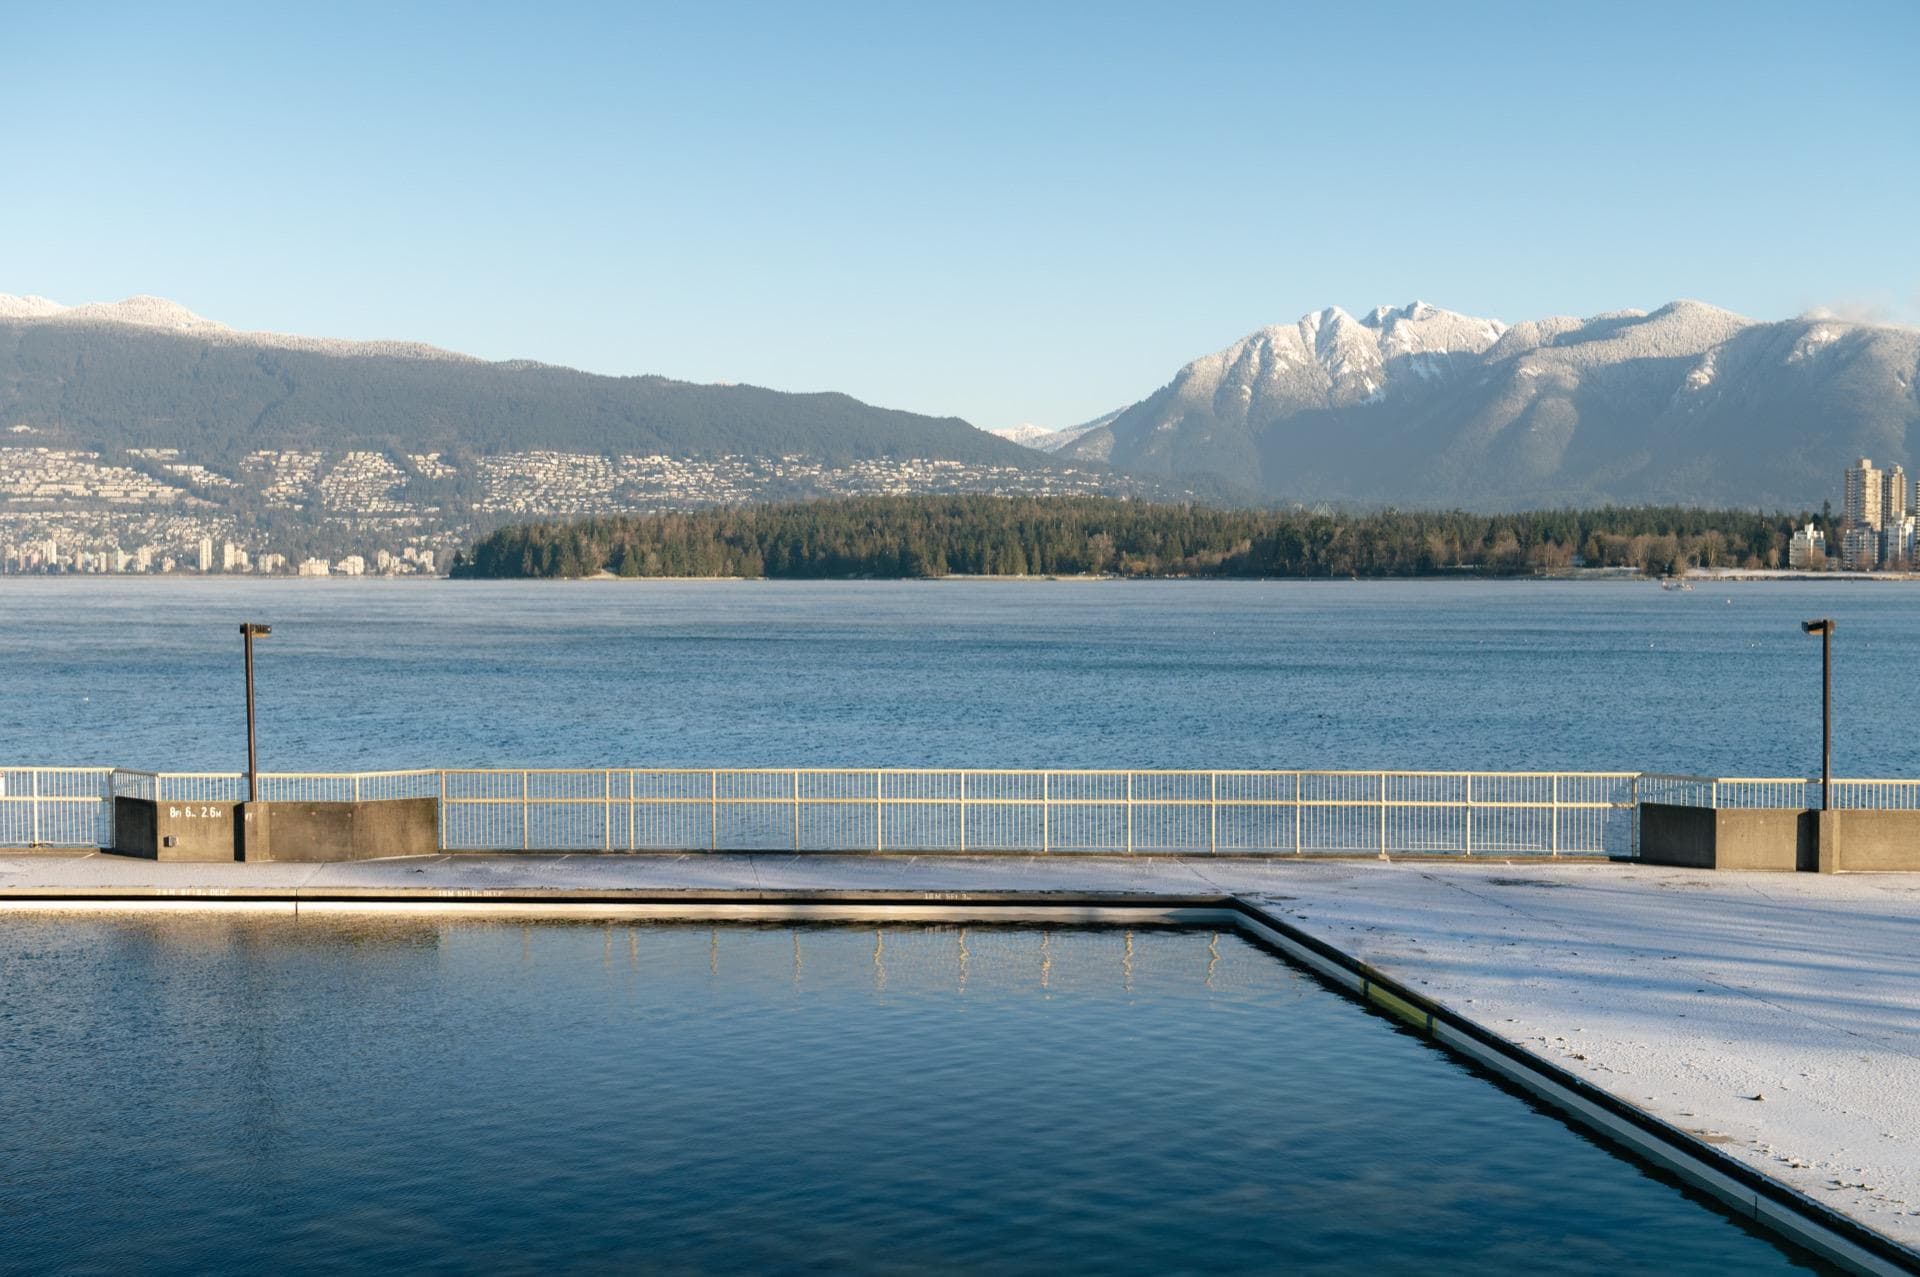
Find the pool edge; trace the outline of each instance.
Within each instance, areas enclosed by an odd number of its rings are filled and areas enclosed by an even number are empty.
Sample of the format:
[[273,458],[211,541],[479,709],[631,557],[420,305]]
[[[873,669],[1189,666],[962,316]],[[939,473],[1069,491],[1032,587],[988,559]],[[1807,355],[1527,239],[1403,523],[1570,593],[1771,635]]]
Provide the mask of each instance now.
[[451,889],[439,887],[311,887],[292,885],[239,888],[115,886],[0,889],[0,912],[177,909],[242,909],[293,913],[438,912],[530,917],[584,916],[727,921],[1140,923],[1177,926],[1227,922],[1363,1005],[1392,1016],[1446,1050],[1475,1063],[1566,1116],[1713,1197],[1758,1224],[1851,1271],[1876,1274],[1920,1273],[1920,1253],[1722,1152],[1707,1142],[1545,1060],[1269,911],[1260,901],[1229,893],[1172,894],[1146,891],[907,891],[888,889]]

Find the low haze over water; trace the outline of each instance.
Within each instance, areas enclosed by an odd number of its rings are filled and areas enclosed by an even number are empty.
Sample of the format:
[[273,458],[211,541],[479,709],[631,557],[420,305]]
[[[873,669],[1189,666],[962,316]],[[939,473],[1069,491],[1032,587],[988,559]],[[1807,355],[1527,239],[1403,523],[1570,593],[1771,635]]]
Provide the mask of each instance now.
[[1836,771],[1854,776],[1920,775],[1920,741],[1906,689],[1920,660],[1920,590],[1865,582],[1704,584],[1685,594],[1642,582],[650,582],[500,583],[14,580],[0,586],[0,763],[237,770],[245,766],[239,620],[273,624],[259,651],[262,770],[483,766],[866,766],[1677,770],[1752,775],[1818,774],[1819,646],[1797,624],[1819,614],[1838,618]]

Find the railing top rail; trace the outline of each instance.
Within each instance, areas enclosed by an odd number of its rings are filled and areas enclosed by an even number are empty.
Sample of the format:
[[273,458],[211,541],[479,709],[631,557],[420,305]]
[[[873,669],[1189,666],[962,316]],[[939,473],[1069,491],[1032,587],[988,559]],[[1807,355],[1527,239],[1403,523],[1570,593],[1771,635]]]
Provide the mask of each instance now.
[[[849,765],[838,767],[800,766],[649,766],[624,764],[569,767],[460,767],[384,773],[264,773],[260,775],[378,775],[434,774],[441,772],[451,775],[527,774],[531,775],[574,774],[608,771],[668,775],[746,774],[803,775],[936,775],[1163,776],[1206,776],[1445,777],[1627,779],[1650,775],[1642,772],[1545,770],[1535,771],[1369,769],[1339,770],[1285,768],[1262,769],[1060,768],[898,767]],[[1708,777],[1669,777],[1675,779],[1713,779]]]
[[[301,771],[275,772],[263,771],[258,774],[260,779],[359,779],[439,775],[442,769],[430,768],[360,771]],[[567,769],[572,770],[603,770],[597,769]]]
[[[279,780],[396,778],[444,775],[567,775],[620,772],[654,775],[788,775],[989,776],[1118,777],[1292,776],[1338,778],[1467,778],[1511,779],[1544,778],[1615,780],[1633,779],[1687,783],[1746,785],[1820,784],[1818,776],[1739,776],[1641,771],[1513,770],[1464,770],[1244,768],[1188,769],[1152,768],[1012,768],[851,766],[831,767],[749,766],[663,767],[624,765],[576,766],[572,767],[479,767],[261,771],[258,778]],[[245,779],[246,772],[203,770],[162,771],[128,767],[4,764],[0,771],[176,779]],[[1920,778],[1870,777],[1834,777],[1835,786],[1887,785],[1920,787]]]
[[48,766],[33,764],[0,764],[0,771],[24,771],[61,774],[109,774],[116,770],[126,770],[103,766]]

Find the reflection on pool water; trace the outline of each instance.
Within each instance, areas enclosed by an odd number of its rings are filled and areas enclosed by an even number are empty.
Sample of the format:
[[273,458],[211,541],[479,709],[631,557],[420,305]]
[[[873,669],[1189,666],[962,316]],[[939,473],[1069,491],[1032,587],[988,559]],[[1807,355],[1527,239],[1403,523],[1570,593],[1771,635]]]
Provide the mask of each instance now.
[[1623,1159],[1231,932],[1030,928],[722,926],[186,913],[0,916],[0,1142],[0,1271],[424,1268],[538,1270],[838,1269],[1683,1272],[1787,1272],[1810,1262]]

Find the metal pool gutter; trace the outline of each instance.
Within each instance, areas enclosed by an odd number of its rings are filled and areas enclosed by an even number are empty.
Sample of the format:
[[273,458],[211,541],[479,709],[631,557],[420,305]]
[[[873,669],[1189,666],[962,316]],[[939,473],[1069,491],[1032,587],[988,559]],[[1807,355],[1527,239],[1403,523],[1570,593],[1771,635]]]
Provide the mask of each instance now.
[[1920,1273],[1920,1254],[1740,1162],[1704,1141],[1534,1055],[1244,898],[1231,895],[1172,895],[1147,892],[671,889],[667,890],[485,889],[346,887],[166,888],[162,887],[29,888],[0,891],[0,911],[100,911],[206,909],[330,914],[431,912],[482,917],[623,918],[691,921],[1000,923],[1045,922],[1070,925],[1226,925],[1250,937],[1363,1004],[1395,1018],[1453,1054],[1473,1062],[1583,1126],[1721,1201],[1742,1216],[1851,1271],[1869,1274]]

